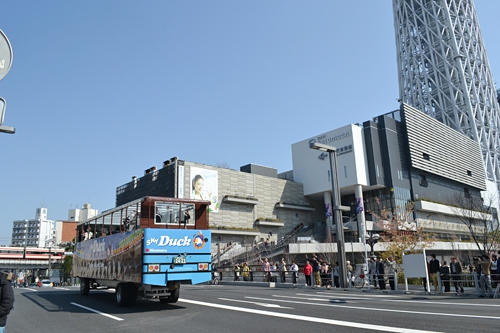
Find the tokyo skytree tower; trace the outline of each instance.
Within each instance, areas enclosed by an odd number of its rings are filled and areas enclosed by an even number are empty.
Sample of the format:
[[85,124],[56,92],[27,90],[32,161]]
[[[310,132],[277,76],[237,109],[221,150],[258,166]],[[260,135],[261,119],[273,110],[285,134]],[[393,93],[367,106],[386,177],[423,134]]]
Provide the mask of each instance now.
[[400,97],[401,101],[418,109],[480,143],[487,179],[495,182],[500,192],[500,172],[499,168],[500,148],[500,109],[488,60],[474,5],[472,0],[393,0],[398,67]]

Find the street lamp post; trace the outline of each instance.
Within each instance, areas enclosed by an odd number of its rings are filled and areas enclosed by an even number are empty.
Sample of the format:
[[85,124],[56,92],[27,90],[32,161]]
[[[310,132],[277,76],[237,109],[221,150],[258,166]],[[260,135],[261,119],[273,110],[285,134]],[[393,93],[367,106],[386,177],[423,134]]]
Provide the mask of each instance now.
[[370,256],[373,257],[374,255],[374,246],[380,239],[380,235],[378,234],[373,234],[373,232],[370,232],[370,234],[369,238],[366,238],[366,242],[370,247]]
[[341,211],[350,211],[350,207],[342,206],[340,204],[340,190],[338,182],[336,149],[335,147],[315,142],[310,144],[310,148],[325,152],[328,152],[329,156],[332,192],[332,211],[334,220],[336,227],[336,234],[338,255],[339,267],[339,282],[341,288],[347,288],[348,286],[346,260],[344,234]]

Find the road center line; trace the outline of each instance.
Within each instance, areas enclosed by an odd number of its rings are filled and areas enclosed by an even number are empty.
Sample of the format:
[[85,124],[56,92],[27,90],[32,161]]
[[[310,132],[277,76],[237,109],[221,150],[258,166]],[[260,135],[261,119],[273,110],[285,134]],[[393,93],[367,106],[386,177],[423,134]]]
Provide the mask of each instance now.
[[77,303],[71,302],[70,303],[70,304],[87,310],[101,315],[118,321],[123,321],[124,319],[108,314],[102,312],[88,307],[82,305]]
[[250,309],[226,305],[198,301],[185,299],[179,299],[179,302],[183,302],[196,305],[212,307],[229,310],[256,314],[261,315],[290,319],[299,320],[310,322],[327,324],[332,325],[349,327],[382,331],[388,332],[411,333],[437,333],[433,331],[427,331],[408,329],[395,327],[376,325],[358,323],[336,320],[307,316],[297,315],[268,311],[254,309]]

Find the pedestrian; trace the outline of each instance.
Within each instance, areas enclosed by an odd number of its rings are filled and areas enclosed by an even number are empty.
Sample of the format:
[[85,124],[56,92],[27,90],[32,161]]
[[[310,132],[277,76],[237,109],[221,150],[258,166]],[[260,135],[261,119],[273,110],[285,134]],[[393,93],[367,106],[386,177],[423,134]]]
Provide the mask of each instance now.
[[13,307],[14,301],[14,294],[10,279],[8,279],[9,275],[2,272],[0,272],[0,332],[3,333],[5,332],[6,323],[8,314],[9,314]]
[[373,284],[374,288],[377,288],[377,284],[376,267],[376,262],[374,258],[372,257],[371,257],[368,264],[369,283]]
[[328,281],[329,276],[328,275],[329,270],[328,266],[326,262],[321,262],[320,271],[320,276],[322,284],[321,285],[329,286]]
[[285,258],[282,258],[279,269],[280,269],[281,278],[281,282],[284,283],[286,282],[287,266],[286,261],[285,263]]
[[243,263],[242,274],[244,282],[245,281],[249,281],[250,269],[247,262]]
[[498,275],[498,267],[499,269],[497,255],[493,254],[492,256],[491,263],[490,271],[491,275],[492,288],[496,288],[496,284],[497,286],[499,276]]
[[236,263],[234,269],[234,281],[239,281],[240,272],[240,268],[238,263]]
[[438,274],[440,269],[439,260],[436,259],[436,255],[435,254],[431,254],[431,259],[429,263],[429,275],[433,283],[435,291],[438,291]]
[[259,256],[259,260],[262,266],[262,271],[264,275],[264,282],[270,282],[269,277],[270,279],[270,263],[269,263],[267,258],[266,257],[263,261],[260,255]]
[[340,276],[339,271],[339,264],[340,263],[336,262],[334,267],[332,271],[333,283],[335,287],[336,288],[340,288],[339,277]]
[[313,269],[313,268],[310,263],[308,259],[303,269],[303,273],[305,277],[306,284],[304,285],[311,287],[311,276]]
[[386,259],[386,263],[385,264],[387,268],[387,272],[389,281],[389,283],[391,290],[395,290],[395,280],[396,266],[396,262],[394,261],[392,256],[390,256]]
[[292,272],[292,281],[294,288],[298,282],[298,270],[299,270],[297,265],[295,261],[292,261],[292,263],[290,267],[290,271]]
[[271,265],[270,270],[270,272],[271,282],[278,282],[276,280],[278,270],[278,266],[276,262],[275,262]]
[[448,265],[447,267],[447,261],[442,261],[442,263],[440,267],[440,275],[441,281],[444,287],[444,292],[450,292],[450,269]]
[[385,278],[385,271],[383,262],[381,261],[381,257],[377,257],[376,264],[377,269],[376,272],[378,280],[378,282],[380,290],[384,290],[386,289]]
[[305,256],[307,260],[309,260],[311,265],[312,265],[313,273],[312,288],[315,288],[315,286],[321,286],[320,267],[320,263],[316,255],[313,252],[312,258],[310,261],[308,257],[307,254]]
[[349,286],[352,286],[353,278],[354,278],[353,274],[353,270],[354,270],[348,259],[346,262],[346,266],[347,272],[343,273],[347,275],[347,281],[349,281]]
[[456,257],[452,257],[451,259],[450,268],[450,276],[453,281],[454,281],[454,285],[456,292],[459,292],[464,293],[464,291],[461,274],[462,274],[462,267],[460,263],[461,262],[458,262]]
[[491,285],[491,262],[489,256],[485,254],[483,254],[478,262],[478,263],[480,267],[480,298],[484,298],[486,292],[489,292],[489,297],[493,299],[493,291]]

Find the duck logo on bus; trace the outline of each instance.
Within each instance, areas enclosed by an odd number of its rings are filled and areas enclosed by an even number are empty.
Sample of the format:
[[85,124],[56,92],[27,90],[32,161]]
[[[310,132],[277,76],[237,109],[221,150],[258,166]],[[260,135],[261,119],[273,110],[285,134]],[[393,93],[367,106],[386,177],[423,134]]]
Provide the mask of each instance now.
[[205,241],[202,233],[200,232],[202,231],[198,231],[198,233],[194,235],[194,237],[193,244],[196,249],[201,249],[204,247]]

